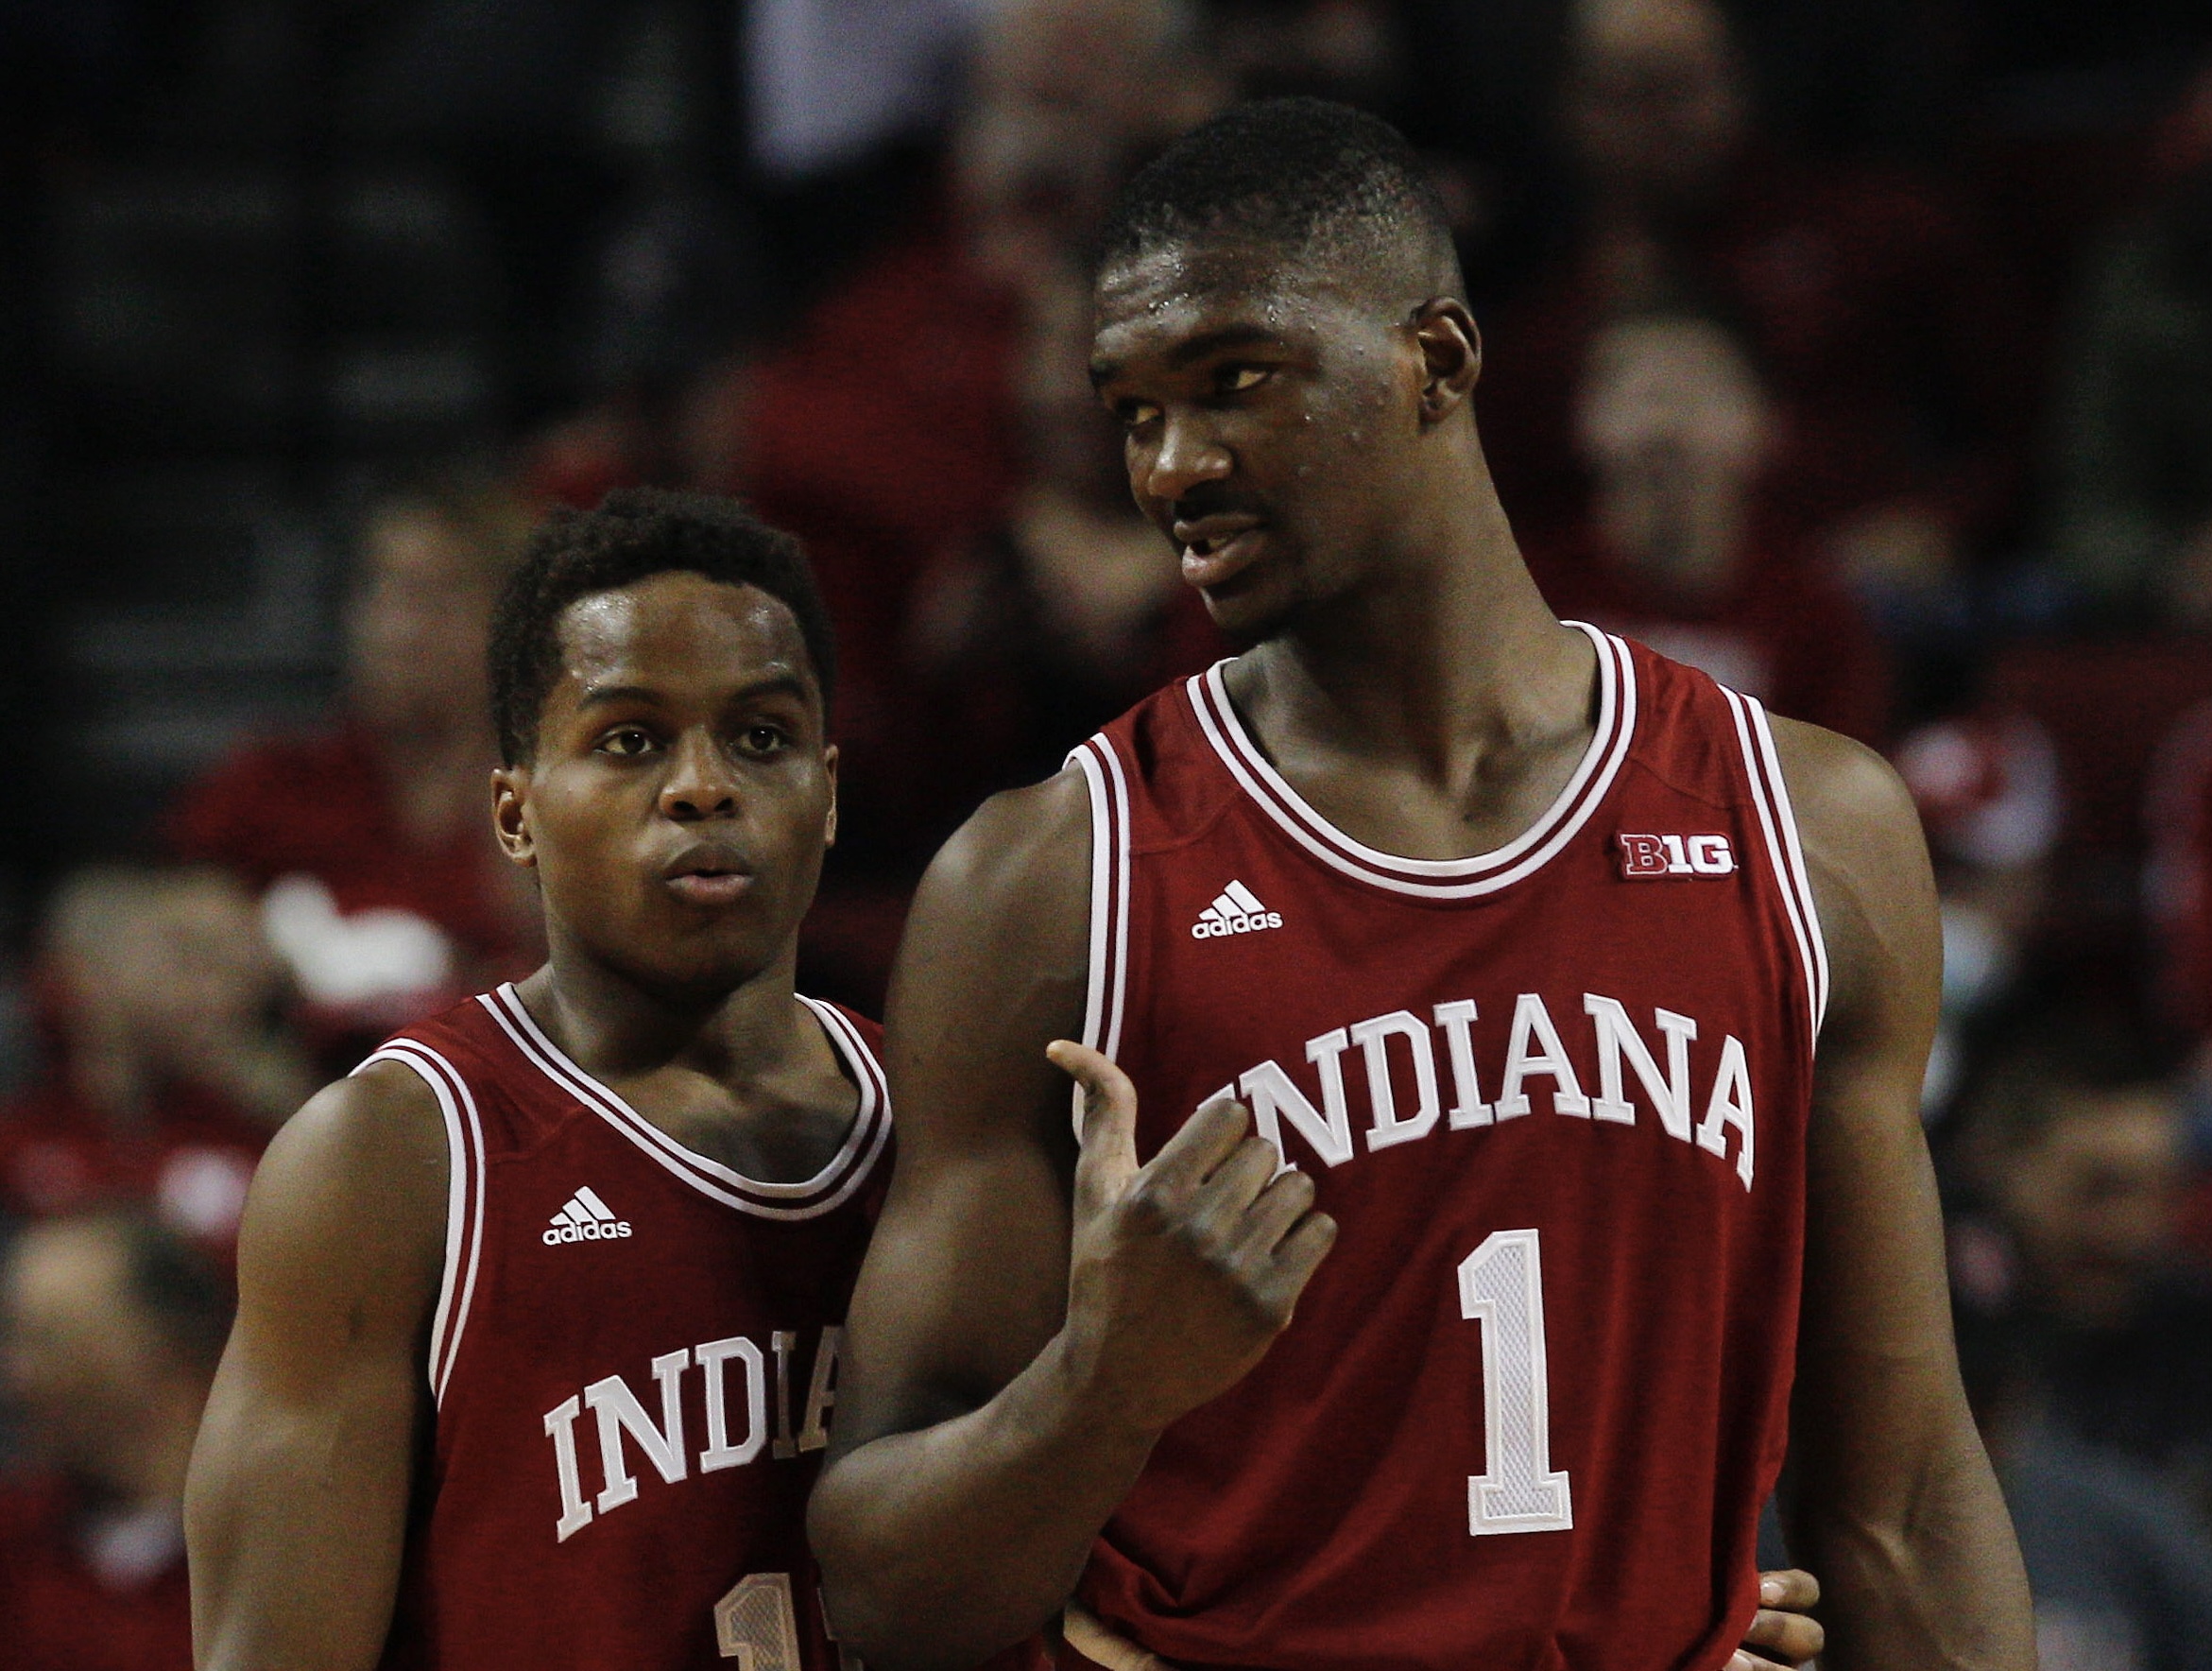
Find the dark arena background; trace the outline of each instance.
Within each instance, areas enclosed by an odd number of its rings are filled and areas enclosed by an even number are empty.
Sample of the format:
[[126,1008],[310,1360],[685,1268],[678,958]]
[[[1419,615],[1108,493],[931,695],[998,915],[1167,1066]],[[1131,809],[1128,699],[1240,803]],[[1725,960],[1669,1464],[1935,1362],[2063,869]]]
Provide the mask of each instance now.
[[1429,157],[1454,215],[1486,349],[1477,422],[1521,544],[1557,612],[1618,629],[1888,755],[1919,804],[1943,890],[1946,1009],[1923,1103],[1947,1204],[1955,1309],[1970,1392],[2022,1538],[2049,1671],[2212,1667],[2212,8],[2184,0],[0,0],[0,678],[9,778],[0,796],[0,1642],[74,1635],[78,1667],[188,1665],[177,1464],[221,1338],[240,1205],[260,1146],[305,1094],[395,1026],[537,962],[535,908],[489,839],[480,640],[491,595],[539,515],[638,482],[738,493],[807,540],[840,635],[844,824],[805,943],[804,988],[878,1013],[907,897],[928,856],[986,793],[1051,773],[1069,747],[1157,684],[1224,652],[1159,539],[1130,508],[1113,429],[1086,388],[1088,239],[1117,182],[1173,136],[1240,96],[1314,92],[1385,114]]

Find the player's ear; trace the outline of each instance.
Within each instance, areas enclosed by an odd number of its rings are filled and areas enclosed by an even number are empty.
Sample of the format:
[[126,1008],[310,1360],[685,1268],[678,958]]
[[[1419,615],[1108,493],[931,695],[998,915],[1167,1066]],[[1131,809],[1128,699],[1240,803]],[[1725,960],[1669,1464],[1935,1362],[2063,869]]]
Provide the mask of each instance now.
[[1414,337],[1422,356],[1423,382],[1420,394],[1420,409],[1424,423],[1434,424],[1465,406],[1480,376],[1482,364],[1481,336],[1465,304],[1451,298],[1436,298],[1417,306],[1411,320]]
[[825,747],[823,754],[823,764],[830,792],[830,801],[826,821],[824,839],[824,847],[833,847],[836,841],[838,818],[837,775],[839,753],[835,745]]
[[512,863],[524,868],[536,867],[534,837],[530,829],[527,801],[530,775],[528,767],[502,766],[491,772],[492,819],[495,836],[505,854]]

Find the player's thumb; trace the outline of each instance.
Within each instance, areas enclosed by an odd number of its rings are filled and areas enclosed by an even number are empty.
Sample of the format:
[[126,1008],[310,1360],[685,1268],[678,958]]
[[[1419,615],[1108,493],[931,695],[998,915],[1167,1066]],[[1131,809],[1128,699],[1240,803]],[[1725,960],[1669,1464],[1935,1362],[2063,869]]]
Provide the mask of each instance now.
[[1047,1058],[1077,1082],[1080,1103],[1078,1138],[1081,1146],[1075,1179],[1078,1211],[1089,1211],[1111,1200],[1138,1168],[1135,1143],[1137,1099],[1134,1086],[1126,1075],[1104,1055],[1088,1046],[1063,1040],[1048,1045]]

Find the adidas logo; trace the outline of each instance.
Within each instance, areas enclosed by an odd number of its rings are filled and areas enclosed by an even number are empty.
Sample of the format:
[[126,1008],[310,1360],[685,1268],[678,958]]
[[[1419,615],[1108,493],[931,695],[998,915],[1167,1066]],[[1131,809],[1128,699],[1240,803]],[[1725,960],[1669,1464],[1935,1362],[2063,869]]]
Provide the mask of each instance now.
[[1283,927],[1280,913],[1267,910],[1254,894],[1239,881],[1232,880],[1224,890],[1200,915],[1191,931],[1193,939],[1220,938]]
[[627,1238],[633,1233],[628,1221],[619,1221],[593,1190],[587,1186],[579,1189],[555,1216],[541,1239],[548,1246],[588,1240]]

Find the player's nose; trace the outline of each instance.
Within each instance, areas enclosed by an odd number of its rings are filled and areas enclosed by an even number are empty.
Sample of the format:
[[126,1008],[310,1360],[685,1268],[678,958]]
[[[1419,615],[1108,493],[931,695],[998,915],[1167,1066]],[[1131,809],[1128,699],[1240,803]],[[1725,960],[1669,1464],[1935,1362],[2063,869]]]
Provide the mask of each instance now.
[[679,822],[734,815],[737,809],[737,781],[727,754],[716,740],[702,731],[688,731],[680,736],[671,753],[670,767],[658,798],[661,814]]
[[1146,498],[1169,506],[1187,496],[1192,489],[1203,483],[1225,479],[1233,470],[1233,458],[1198,414],[1169,413],[1162,421],[1157,442],[1149,457],[1140,461],[1140,485]]

